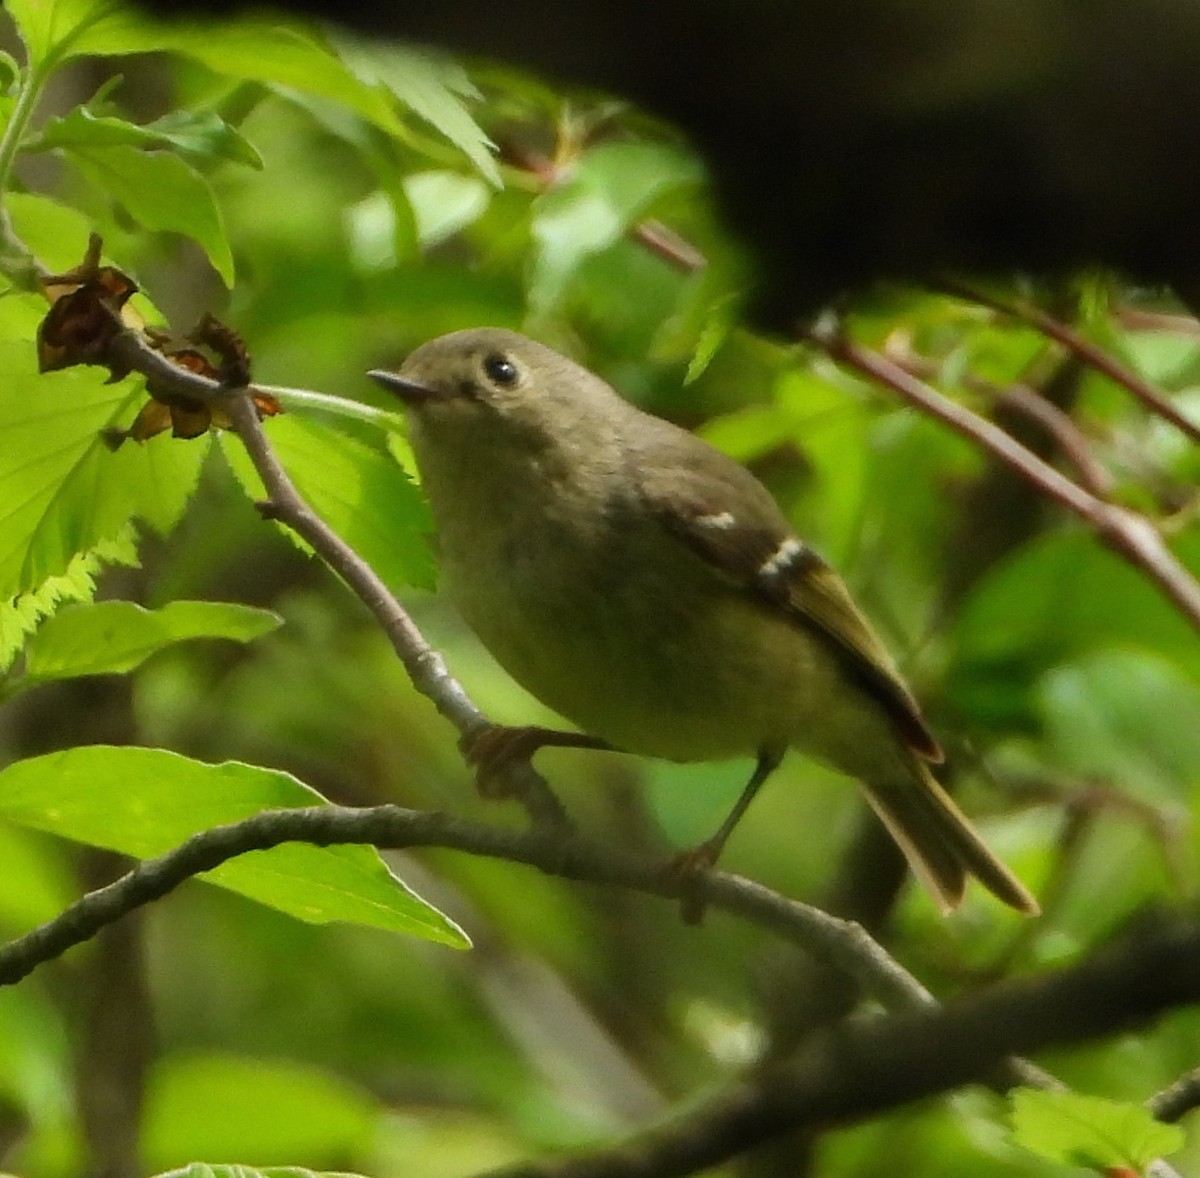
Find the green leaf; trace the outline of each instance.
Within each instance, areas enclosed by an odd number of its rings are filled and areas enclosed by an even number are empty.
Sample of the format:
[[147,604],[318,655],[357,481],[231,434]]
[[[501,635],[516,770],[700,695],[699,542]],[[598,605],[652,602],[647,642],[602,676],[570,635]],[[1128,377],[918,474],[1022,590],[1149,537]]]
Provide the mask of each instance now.
[[5,7],[9,12],[28,51],[31,64],[35,69],[50,64],[53,59],[69,55],[71,44],[84,36],[88,29],[107,21],[119,6],[113,0],[7,0]]
[[234,279],[233,257],[216,200],[209,183],[198,172],[176,155],[164,152],[145,152],[126,146],[101,147],[78,144],[68,149],[68,157],[93,187],[119,202],[136,221],[151,230],[175,232],[189,236],[199,243],[227,286],[232,287]]
[[683,151],[655,143],[618,143],[601,145],[582,156],[570,177],[535,201],[532,231],[537,248],[530,281],[529,298],[533,307],[543,310],[555,305],[584,259],[613,245],[644,215],[651,203],[672,189],[699,184],[702,175],[695,158]]
[[[322,1159],[328,1162],[368,1154],[384,1110],[378,1098],[343,1079],[309,1064],[212,1053],[185,1053],[167,1057],[152,1070],[148,1080],[141,1151],[150,1164],[197,1156]],[[175,1174],[196,1178],[299,1178],[313,1171],[288,1167],[207,1166],[194,1164]]]
[[684,380],[684,385],[690,385],[702,375],[732,331],[735,323],[736,299],[731,295],[727,295],[711,306],[706,316],[688,364]]
[[353,110],[390,135],[402,135],[403,128],[386,93],[363,82],[316,35],[276,19],[251,18],[216,22],[181,21],[155,22],[127,11],[89,28],[71,44],[73,54],[117,55],[154,52],[177,52],[221,75],[328,99]]
[[[90,600],[95,592],[95,578],[105,565],[137,566],[136,539],[132,528],[126,528],[116,539],[99,544],[91,551],[74,556],[63,575],[48,577],[36,590],[18,595],[0,605],[0,670],[5,670],[24,645],[26,636],[32,632],[43,619],[53,614],[58,607],[66,602]],[[8,693],[0,689],[0,698]]]
[[478,179],[447,171],[432,171],[408,175],[404,181],[404,189],[416,220],[417,231],[421,244],[427,248],[444,240],[477,220],[486,209],[490,200],[489,189]]
[[203,442],[181,442],[163,435],[143,445],[128,444],[113,453],[102,440],[100,430],[128,424],[146,396],[133,378],[107,385],[99,370],[78,368],[38,375],[32,339],[45,304],[35,297],[12,295],[0,303],[0,372],[0,600],[40,589],[48,578],[66,574],[73,558],[117,537],[134,517],[163,534],[175,525],[194,486],[206,448]]
[[1140,1172],[1153,1160],[1182,1148],[1186,1137],[1181,1128],[1156,1121],[1144,1106],[1066,1092],[1020,1088],[1011,1093],[1012,1123],[1015,1140],[1030,1151],[1057,1163],[1094,1169],[1128,1167]]
[[[268,426],[272,447],[300,492],[317,514],[361,556],[390,587],[411,586],[430,588],[434,582],[434,569],[427,538],[431,528],[427,509],[415,485],[390,455],[376,450],[323,423],[293,414],[271,420]],[[240,481],[254,498],[263,498],[264,490],[242,446],[233,438],[223,438],[224,451]],[[285,529],[290,538],[297,540],[293,532]]]
[[[79,211],[42,196],[22,193],[8,193],[5,197],[5,205],[12,218],[16,235],[31,251],[36,258],[53,272],[67,271],[83,258],[93,223]],[[39,299],[28,304],[31,309],[25,320],[29,331],[35,331],[37,321],[46,312],[46,304]]]
[[111,601],[67,607],[44,624],[27,647],[25,673],[29,679],[42,681],[88,675],[123,673],[133,670],[154,653],[176,643],[198,638],[222,638],[246,643],[277,628],[283,621],[275,613],[239,604],[196,601],[175,601],[154,612],[126,601]]
[[335,41],[340,55],[363,82],[372,86],[383,86],[463,152],[486,179],[496,187],[503,185],[493,152],[495,148],[467,109],[464,99],[478,100],[481,96],[461,66],[441,56],[411,47],[357,39],[342,35]]
[[[1000,716],[1006,723],[1047,667],[1096,649],[1125,645],[1158,653],[1192,678],[1200,682],[1200,641],[1185,619],[1147,577],[1106,548],[1089,532],[1075,528],[1038,537],[994,568],[976,587],[960,609],[953,636],[956,658],[948,673],[946,692],[983,722]],[[1193,570],[1200,569],[1200,534],[1178,536],[1173,546],[1181,561]]]
[[49,119],[37,137],[23,145],[22,150],[32,152],[61,148],[102,148],[122,146],[145,149],[172,148],[201,162],[229,160],[256,168],[262,168],[262,160],[255,148],[234,128],[212,111],[191,112],[183,110],[173,111],[146,125],[135,124],[114,115],[101,113],[80,105],[64,116]]
[[1035,701],[1042,720],[1046,746],[1056,764],[1077,780],[1118,781],[1123,794],[1163,803],[1187,798],[1200,761],[1200,683],[1186,676],[1169,660],[1159,654],[1127,648],[1100,649],[1050,669],[1035,687]]
[[[289,774],[234,762],[211,765],[156,748],[81,746],[17,762],[0,772],[0,815],[25,826],[144,859],[161,855],[199,831],[237,821],[265,810],[323,805],[326,799]],[[240,856],[199,877],[312,924],[345,921],[418,936],[460,948],[469,943],[459,928],[393,875],[373,848],[351,845],[322,848],[302,843],[290,843]]]

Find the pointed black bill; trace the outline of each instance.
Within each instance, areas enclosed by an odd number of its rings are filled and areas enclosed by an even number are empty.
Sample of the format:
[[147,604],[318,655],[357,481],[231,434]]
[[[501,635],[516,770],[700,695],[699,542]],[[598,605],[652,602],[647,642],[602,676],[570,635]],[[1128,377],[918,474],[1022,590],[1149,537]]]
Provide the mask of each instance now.
[[368,376],[408,405],[416,406],[429,401],[441,398],[445,395],[442,391],[409,379],[398,374],[384,370],[375,369],[368,372]]

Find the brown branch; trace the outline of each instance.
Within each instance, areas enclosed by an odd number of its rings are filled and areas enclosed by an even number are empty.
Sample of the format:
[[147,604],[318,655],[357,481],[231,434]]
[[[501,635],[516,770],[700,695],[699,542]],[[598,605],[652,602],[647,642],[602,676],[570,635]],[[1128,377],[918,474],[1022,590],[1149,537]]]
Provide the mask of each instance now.
[[1153,413],[1169,422],[1194,442],[1200,443],[1200,427],[1181,414],[1162,393],[1103,349],[1090,342],[1075,330],[1028,301],[1019,299],[1010,303],[950,279],[940,284],[950,293],[989,308],[1003,315],[1023,321],[1062,346],[1140,401]]
[[1172,1084],[1146,1101],[1146,1106],[1157,1119],[1169,1123],[1174,1123],[1200,1106],[1200,1067],[1187,1073]]
[[53,919],[0,948],[0,986],[12,984],[134,910],[163,897],[186,880],[245,853],[299,841],[314,845],[365,844],[394,849],[436,846],[532,866],[559,877],[634,890],[679,901],[696,889],[706,905],[749,921],[822,958],[851,977],[880,1004],[891,1010],[918,1010],[937,1004],[931,994],[858,925],[789,899],[753,881],[724,872],[708,871],[691,880],[657,858],[608,847],[540,824],[524,832],[496,828],[439,813],[408,810],[392,805],[358,808],[329,805],[266,812],[197,833],[169,853],[141,863],[112,884],[83,896]]
[[[1034,388],[1024,383],[1002,386],[965,372],[957,378],[963,387],[986,396],[998,404],[1009,408],[1034,422],[1051,437],[1058,448],[1075,469],[1080,485],[1096,498],[1107,500],[1114,489],[1114,479],[1092,454],[1087,439],[1069,414],[1065,412]],[[895,347],[889,342],[885,355],[915,377],[927,381],[940,377],[943,368],[937,362],[908,350]]]
[[700,250],[662,222],[655,220],[644,220],[634,225],[630,232],[635,240],[650,252],[686,275],[697,273],[705,268],[707,260]]
[[1120,307],[1115,312],[1115,316],[1122,326],[1131,331],[1168,333],[1191,336],[1200,336],[1200,321],[1193,315],[1149,311],[1133,307]]
[[489,1172],[488,1178],[680,1178],[709,1168],[797,1127],[824,1128],[857,1122],[902,1104],[992,1079],[997,1061],[1009,1055],[1082,1042],[1146,1021],[1168,1010],[1200,999],[1200,923],[1180,917],[1127,937],[1072,966],[1042,977],[1002,983],[945,1007],[847,1024],[814,1037],[798,1054],[695,1106],[686,1118],[654,1128],[616,1148],[506,1167]]
[[940,393],[884,355],[850,340],[838,325],[819,324],[809,329],[806,337],[834,359],[871,380],[890,389],[1003,462],[1036,489],[1089,524],[1107,545],[1154,582],[1171,602],[1200,630],[1200,584],[1175,556],[1152,523],[1139,514],[1096,497],[1030,451],[998,426]]

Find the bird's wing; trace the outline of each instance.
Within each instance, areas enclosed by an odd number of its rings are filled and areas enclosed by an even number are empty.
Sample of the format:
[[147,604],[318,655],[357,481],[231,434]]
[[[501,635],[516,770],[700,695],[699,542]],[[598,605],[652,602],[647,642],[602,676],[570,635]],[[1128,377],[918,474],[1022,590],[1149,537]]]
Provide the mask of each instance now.
[[651,465],[639,480],[642,497],[663,527],[727,578],[781,611],[793,621],[827,641],[841,658],[848,672],[886,709],[900,737],[917,754],[936,763],[943,759],[942,751],[926,725],[917,704],[895,670],[888,653],[854,603],[837,573],[818,554],[793,535],[777,506],[759,482],[736,463],[718,463],[716,471],[707,463],[703,472],[687,463]]

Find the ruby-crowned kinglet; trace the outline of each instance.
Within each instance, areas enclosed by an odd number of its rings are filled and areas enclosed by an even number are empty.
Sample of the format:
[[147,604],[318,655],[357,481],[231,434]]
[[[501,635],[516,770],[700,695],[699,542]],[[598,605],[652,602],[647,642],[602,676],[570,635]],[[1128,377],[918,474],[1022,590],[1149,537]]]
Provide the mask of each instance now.
[[1031,915],[1039,910],[1032,895],[989,850],[927,768],[943,756],[894,664],[830,567],[793,532],[767,490],[745,468],[686,431],[634,408],[598,377],[539,343],[507,330],[484,328],[451,333],[418,347],[397,372],[369,374],[401,397],[409,413],[411,442],[438,532],[445,589],[482,641],[518,682],[605,747],[687,763],[756,754],[758,767],[730,818],[703,850],[711,862],[760,784],[791,746],[861,781],[868,799],[944,911],[958,905],[970,874],[1007,904]]

